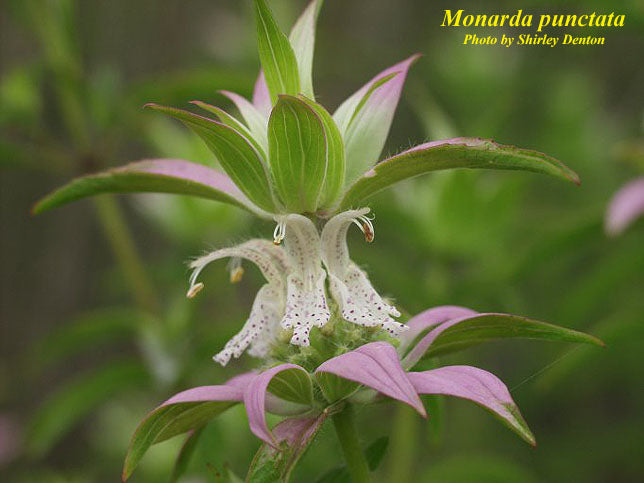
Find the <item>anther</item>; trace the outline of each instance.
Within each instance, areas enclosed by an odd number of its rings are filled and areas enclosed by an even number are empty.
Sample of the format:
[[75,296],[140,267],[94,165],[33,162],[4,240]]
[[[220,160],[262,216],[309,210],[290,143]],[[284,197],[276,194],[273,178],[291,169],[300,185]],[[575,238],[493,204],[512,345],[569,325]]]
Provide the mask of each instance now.
[[202,281],[191,286],[186,295],[187,298],[192,299],[204,288],[204,283],[203,285]]

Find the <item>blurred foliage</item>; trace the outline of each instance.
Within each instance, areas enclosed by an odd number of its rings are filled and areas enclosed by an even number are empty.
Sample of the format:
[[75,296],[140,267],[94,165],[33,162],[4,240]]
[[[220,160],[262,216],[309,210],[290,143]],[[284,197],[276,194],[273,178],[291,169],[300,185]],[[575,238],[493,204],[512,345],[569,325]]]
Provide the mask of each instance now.
[[[355,232],[350,243],[355,260],[366,266],[374,283],[411,313],[439,304],[459,304],[480,310],[518,313],[589,332],[606,340],[607,350],[502,342],[444,358],[446,363],[472,363],[493,370],[507,382],[540,444],[529,450],[474,408],[437,399],[426,402],[440,417],[428,423],[388,404],[360,414],[365,446],[389,434],[389,449],[377,474],[382,481],[638,481],[644,477],[644,434],[642,368],[644,260],[644,227],[641,221],[617,239],[607,239],[601,229],[604,210],[612,191],[642,169],[644,86],[644,9],[640,2],[526,2],[523,10],[618,11],[627,13],[627,25],[621,30],[604,30],[608,44],[601,48],[519,48],[463,47],[461,30],[439,29],[445,4],[410,0],[403,2],[326,2],[320,20],[314,77],[321,101],[331,107],[378,71],[417,50],[426,55],[412,71],[385,153],[422,141],[460,135],[491,137],[503,143],[533,147],[563,160],[582,176],[582,189],[535,175],[455,171],[423,177],[374,199],[376,243],[366,246]],[[216,92],[225,88],[249,95],[257,69],[250,3],[231,0],[182,2],[75,2],[71,0],[11,0],[0,5],[0,194],[2,273],[0,388],[0,413],[20,423],[23,451],[0,468],[2,481],[115,481],[130,436],[142,414],[172,393],[195,384],[214,384],[252,364],[247,358],[224,370],[209,360],[243,321],[262,275],[251,270],[240,285],[231,286],[223,266],[203,274],[207,292],[194,302],[185,300],[186,260],[205,249],[268,234],[272,228],[226,206],[181,197],[145,196],[87,202],[32,220],[26,213],[38,196],[74,175],[144,157],[176,157],[209,164],[213,159],[201,142],[179,125],[138,108],[148,100],[180,106],[195,98],[230,108]],[[246,429],[244,410],[235,407],[204,428],[191,447],[192,458],[179,463],[185,481],[236,481],[228,474],[243,474],[259,443]],[[324,430],[296,469],[294,481],[343,481],[340,455],[332,433]],[[133,481],[162,481],[170,476],[182,441],[178,437],[152,449]],[[286,26],[303,7],[304,1],[276,0],[271,3]],[[497,1],[485,5],[487,11],[513,11],[515,3]],[[480,4],[469,0],[458,7],[480,12]]]

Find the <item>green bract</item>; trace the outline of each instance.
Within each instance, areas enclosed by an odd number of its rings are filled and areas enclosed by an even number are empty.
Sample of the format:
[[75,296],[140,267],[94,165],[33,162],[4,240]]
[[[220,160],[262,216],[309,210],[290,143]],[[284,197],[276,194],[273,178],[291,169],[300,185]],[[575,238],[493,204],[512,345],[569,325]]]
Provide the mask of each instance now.
[[379,162],[408,71],[419,56],[414,55],[381,72],[341,104],[333,115],[315,100],[312,79],[312,69],[316,22],[323,1],[313,0],[295,24],[289,36],[281,31],[265,0],[254,0],[259,53],[262,69],[255,85],[252,102],[232,92],[222,91],[236,106],[242,116],[238,118],[218,107],[199,101],[192,102],[214,116],[212,120],[180,109],[151,104],[147,106],[179,119],[200,137],[215,155],[225,174],[202,165],[180,160],[152,160],[77,179],[51,194],[36,205],[33,212],[41,212],[73,200],[102,193],[158,192],[184,194],[221,201],[246,209],[263,218],[271,218],[279,214],[297,213],[326,219],[340,211],[361,206],[373,194],[400,181],[435,170],[462,168],[521,170],[543,173],[578,183],[577,175],[562,163],[544,154],[475,138],[458,138],[426,143]]

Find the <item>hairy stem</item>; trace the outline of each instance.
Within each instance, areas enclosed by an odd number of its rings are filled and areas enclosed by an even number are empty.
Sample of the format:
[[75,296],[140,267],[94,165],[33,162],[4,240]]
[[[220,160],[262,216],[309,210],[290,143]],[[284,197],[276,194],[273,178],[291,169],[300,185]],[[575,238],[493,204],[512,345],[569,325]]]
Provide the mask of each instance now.
[[360,444],[354,418],[354,410],[351,405],[347,405],[341,412],[337,413],[332,417],[337,436],[340,442],[343,454],[345,459],[351,476],[354,483],[367,483],[371,481],[369,468],[363,451]]

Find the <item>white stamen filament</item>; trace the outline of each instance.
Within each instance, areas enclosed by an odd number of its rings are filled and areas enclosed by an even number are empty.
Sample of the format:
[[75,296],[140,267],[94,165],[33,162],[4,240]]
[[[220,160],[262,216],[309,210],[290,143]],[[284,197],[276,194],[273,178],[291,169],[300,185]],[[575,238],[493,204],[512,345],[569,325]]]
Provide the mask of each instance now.
[[273,236],[273,243],[276,245],[280,245],[284,238],[286,234],[286,223],[283,219],[279,221],[278,222],[275,228]]
[[371,217],[371,218],[365,215],[360,215],[352,221],[358,226],[365,236],[365,240],[369,243],[373,242],[375,235],[375,230],[372,221],[375,218]]

